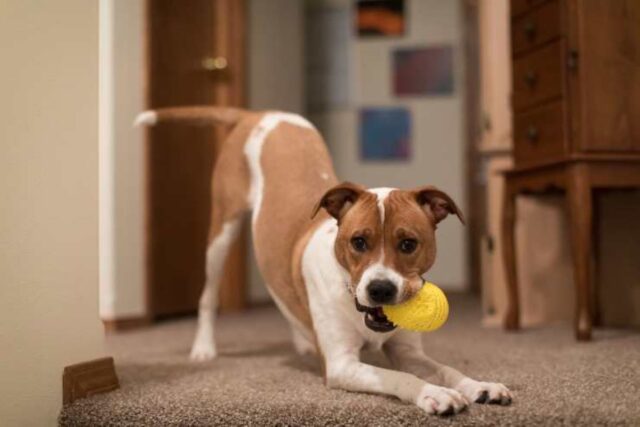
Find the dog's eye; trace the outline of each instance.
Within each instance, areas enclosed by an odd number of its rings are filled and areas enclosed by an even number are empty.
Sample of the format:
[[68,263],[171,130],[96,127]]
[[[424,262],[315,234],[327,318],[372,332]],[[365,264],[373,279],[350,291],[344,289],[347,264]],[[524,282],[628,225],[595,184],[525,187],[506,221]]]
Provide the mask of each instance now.
[[366,240],[362,237],[353,237],[351,240],[351,244],[354,249],[359,252],[365,252],[367,249],[367,244]]
[[417,241],[414,239],[403,239],[399,244],[399,250],[404,253],[406,254],[410,254],[414,252],[416,250],[417,246]]

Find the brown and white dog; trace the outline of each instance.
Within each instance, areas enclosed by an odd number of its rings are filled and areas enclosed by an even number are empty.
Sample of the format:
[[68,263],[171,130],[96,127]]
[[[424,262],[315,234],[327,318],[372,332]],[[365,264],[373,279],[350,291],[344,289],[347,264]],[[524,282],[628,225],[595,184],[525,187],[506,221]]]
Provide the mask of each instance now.
[[[143,112],[137,119],[138,124],[152,125],[164,121],[225,124],[233,127],[221,149],[212,177],[212,211],[207,259],[207,277],[199,307],[198,328],[190,357],[198,362],[216,357],[214,334],[216,300],[226,255],[238,232],[242,215],[251,210],[253,238],[258,265],[273,298],[290,324],[296,349],[300,353],[315,352],[322,358],[327,385],[353,391],[387,394],[417,405],[430,414],[452,414],[463,410],[470,402],[510,404],[512,393],[502,384],[476,381],[447,366],[438,363],[425,355],[419,334],[398,329],[385,318],[380,306],[400,303],[412,297],[424,283],[421,277],[433,265],[436,254],[435,232],[437,223],[451,213],[463,220],[462,214],[449,196],[430,185],[410,190],[386,188],[369,189],[350,183],[339,183],[322,137],[308,121],[297,115],[279,112],[250,112],[237,109],[206,107],[182,107]],[[385,369],[362,363],[358,355],[363,346],[383,350],[396,370]]]

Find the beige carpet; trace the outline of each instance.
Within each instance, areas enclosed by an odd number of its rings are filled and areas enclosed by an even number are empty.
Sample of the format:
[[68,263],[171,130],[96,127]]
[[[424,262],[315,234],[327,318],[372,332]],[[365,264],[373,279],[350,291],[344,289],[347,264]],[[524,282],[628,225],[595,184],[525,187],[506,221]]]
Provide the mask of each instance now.
[[449,418],[428,417],[415,407],[387,397],[325,389],[315,360],[299,358],[290,346],[288,326],[276,310],[271,308],[256,309],[241,315],[221,316],[218,333],[219,358],[211,363],[195,364],[188,362],[187,357],[195,326],[193,320],[172,321],[146,330],[108,337],[108,351],[115,357],[122,388],[118,391],[79,401],[63,409],[60,418],[61,425],[99,426],[104,425],[355,425],[382,426],[405,425],[631,425],[640,426],[640,335],[631,331],[615,330],[598,330],[593,343],[575,343],[569,326],[557,326],[511,334],[480,327],[479,301],[468,297],[451,299],[451,318],[443,329],[425,336],[424,343],[430,355],[478,378],[505,382],[515,393],[515,402],[509,407],[473,404],[465,413]]

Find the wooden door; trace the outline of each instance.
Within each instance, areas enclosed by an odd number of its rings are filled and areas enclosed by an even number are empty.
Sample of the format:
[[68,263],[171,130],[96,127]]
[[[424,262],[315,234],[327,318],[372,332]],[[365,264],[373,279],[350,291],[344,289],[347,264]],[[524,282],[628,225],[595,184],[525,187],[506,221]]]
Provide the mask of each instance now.
[[[195,311],[205,278],[205,259],[210,213],[210,197],[211,175],[218,145],[224,137],[224,130],[211,127],[195,127],[183,124],[161,124],[148,130],[147,139],[147,290],[148,311],[152,317],[181,314]],[[244,81],[244,2],[235,0],[147,0],[147,108],[187,105],[219,105],[242,106]],[[243,305],[244,273],[243,245],[239,244],[232,250],[223,281],[221,306],[229,308]]]

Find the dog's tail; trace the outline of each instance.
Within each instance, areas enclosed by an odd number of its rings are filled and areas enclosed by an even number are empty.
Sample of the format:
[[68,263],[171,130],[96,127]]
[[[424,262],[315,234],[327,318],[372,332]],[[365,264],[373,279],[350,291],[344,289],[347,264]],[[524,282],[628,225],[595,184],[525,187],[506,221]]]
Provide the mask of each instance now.
[[134,125],[139,126],[143,125],[152,126],[161,122],[179,122],[200,125],[222,124],[223,125],[232,126],[236,124],[250,113],[243,109],[228,107],[204,106],[189,106],[187,107],[173,107],[144,111],[137,116]]

